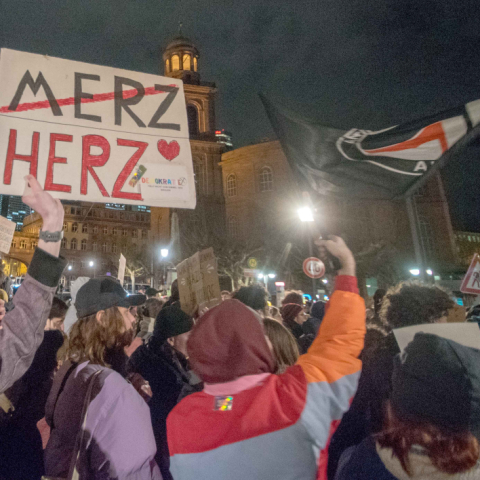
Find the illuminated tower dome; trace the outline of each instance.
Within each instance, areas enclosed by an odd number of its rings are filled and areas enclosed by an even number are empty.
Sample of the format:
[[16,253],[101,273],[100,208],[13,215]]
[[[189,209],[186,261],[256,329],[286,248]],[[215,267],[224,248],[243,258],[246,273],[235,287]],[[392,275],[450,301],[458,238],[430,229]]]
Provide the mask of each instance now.
[[198,71],[198,64],[199,52],[191,40],[181,35],[179,35],[172,40],[167,46],[163,53],[164,69],[165,76],[181,79],[185,84],[199,85],[200,81],[200,77]]

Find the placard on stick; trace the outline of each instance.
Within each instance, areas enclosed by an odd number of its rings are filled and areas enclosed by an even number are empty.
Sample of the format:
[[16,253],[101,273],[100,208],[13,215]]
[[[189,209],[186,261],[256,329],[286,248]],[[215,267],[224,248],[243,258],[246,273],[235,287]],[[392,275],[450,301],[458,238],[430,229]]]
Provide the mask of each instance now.
[[184,92],[182,80],[10,50],[2,48],[0,56],[0,194],[22,195],[24,176],[29,173],[35,176],[47,192],[60,199],[108,203],[117,203],[179,208],[194,208],[196,203],[195,187]]
[[217,267],[217,262],[212,247],[195,254],[177,265],[177,271],[180,300],[182,310],[189,314],[193,314],[198,306],[200,310],[206,307],[210,308],[220,303],[221,297]]
[[125,274],[126,266],[126,259],[123,254],[120,254],[119,264],[118,275],[117,279],[118,278],[120,285],[122,285],[123,286]]
[[7,219],[7,218],[0,216],[0,252],[8,254],[10,250],[12,241],[14,234],[16,223]]

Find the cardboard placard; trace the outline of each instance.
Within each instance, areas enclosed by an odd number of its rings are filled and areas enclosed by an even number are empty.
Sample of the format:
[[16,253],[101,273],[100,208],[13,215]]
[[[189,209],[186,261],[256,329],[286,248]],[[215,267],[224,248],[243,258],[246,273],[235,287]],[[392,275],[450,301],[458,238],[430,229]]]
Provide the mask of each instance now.
[[[23,192],[23,177],[29,173],[35,176],[47,192],[60,199],[180,208],[194,208],[196,204],[195,187],[184,92],[181,80],[10,50],[2,48],[0,56],[0,193],[20,196]],[[142,180],[147,178],[153,186],[177,186],[182,188],[142,188]]]
[[0,216],[0,252],[8,254],[10,250],[16,226],[16,223],[7,219],[7,218]]
[[118,278],[120,284],[123,287],[124,280],[126,267],[126,258],[122,255],[124,254],[120,254],[119,265],[118,274],[117,278]]
[[199,252],[177,265],[177,272],[181,309],[189,314],[193,314],[198,307],[200,310],[206,307],[211,308],[221,302],[221,294],[218,275],[216,258],[213,251],[213,247]]

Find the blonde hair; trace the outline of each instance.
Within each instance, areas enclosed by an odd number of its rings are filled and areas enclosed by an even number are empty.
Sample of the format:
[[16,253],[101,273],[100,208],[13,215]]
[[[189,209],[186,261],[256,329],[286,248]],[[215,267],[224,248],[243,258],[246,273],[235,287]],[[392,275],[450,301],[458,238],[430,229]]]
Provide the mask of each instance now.
[[284,372],[288,367],[295,364],[299,356],[299,350],[295,339],[288,329],[284,327],[281,323],[270,318],[266,318],[263,320],[264,330],[265,334],[271,342],[273,350],[273,354],[276,362],[276,369],[275,373],[279,374]]

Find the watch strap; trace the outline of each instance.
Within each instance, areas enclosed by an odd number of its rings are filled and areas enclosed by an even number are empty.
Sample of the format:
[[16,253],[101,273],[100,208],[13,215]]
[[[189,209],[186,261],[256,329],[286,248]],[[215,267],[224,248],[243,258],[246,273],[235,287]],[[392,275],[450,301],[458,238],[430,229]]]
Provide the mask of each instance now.
[[64,235],[63,231],[52,232],[40,230],[39,234],[39,238],[44,241],[47,242],[57,242],[62,240]]

